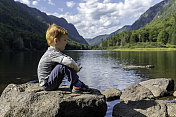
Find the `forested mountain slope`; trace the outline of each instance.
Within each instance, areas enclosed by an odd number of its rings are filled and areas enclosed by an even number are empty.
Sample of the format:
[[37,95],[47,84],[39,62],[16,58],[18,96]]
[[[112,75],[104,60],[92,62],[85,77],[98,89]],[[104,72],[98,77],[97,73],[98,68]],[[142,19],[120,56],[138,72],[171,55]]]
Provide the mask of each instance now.
[[[173,6],[176,1],[176,0],[172,0],[167,5],[161,12],[157,12],[159,13],[155,16],[158,17],[158,16],[162,19],[159,19],[154,20],[143,27],[137,30],[125,31],[119,33],[112,36],[111,37],[100,44],[101,47],[109,47],[114,46],[121,47],[126,46],[124,47],[129,47],[133,45],[135,45],[138,47],[176,47],[176,10]],[[171,12],[172,10],[172,14]],[[155,17],[153,18],[155,19]]]
[[0,0],[0,49],[3,50],[19,50],[23,49],[32,50],[44,50],[47,46],[45,38],[45,33],[48,27],[48,25],[54,23],[67,29],[69,33],[69,40],[68,46],[67,48],[71,49],[73,46],[73,49],[83,48],[86,48],[86,45],[84,46],[78,43],[86,44],[87,44],[87,43],[83,37],[79,35],[79,34],[74,26],[66,21],[64,18],[58,18],[54,16],[49,16],[42,12],[34,8],[31,8],[24,4],[17,2],[13,0]]

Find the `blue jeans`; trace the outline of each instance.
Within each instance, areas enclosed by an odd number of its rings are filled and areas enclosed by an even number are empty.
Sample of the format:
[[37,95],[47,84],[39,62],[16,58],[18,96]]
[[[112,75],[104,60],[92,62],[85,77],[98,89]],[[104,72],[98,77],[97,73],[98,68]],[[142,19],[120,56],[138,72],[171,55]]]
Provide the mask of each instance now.
[[49,76],[48,80],[43,87],[43,89],[48,91],[51,90],[57,90],[59,86],[62,82],[63,78],[65,77],[67,78],[69,82],[71,82],[70,88],[72,88],[73,85],[78,82],[79,78],[79,77],[73,69],[63,65],[59,64],[58,65],[57,64],[51,72]]

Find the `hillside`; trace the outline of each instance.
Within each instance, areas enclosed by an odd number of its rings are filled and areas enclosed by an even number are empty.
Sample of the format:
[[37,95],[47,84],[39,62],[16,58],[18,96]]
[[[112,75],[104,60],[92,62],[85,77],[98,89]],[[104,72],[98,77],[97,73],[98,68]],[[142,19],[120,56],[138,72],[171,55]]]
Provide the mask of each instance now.
[[176,9],[176,1],[174,0],[170,1],[170,4],[169,4],[164,8],[158,12],[156,16],[155,16],[153,20],[156,21],[157,20],[161,20],[168,16],[169,16],[175,13]]
[[[141,15],[139,19],[135,21],[132,25],[126,25],[119,29],[114,32],[113,31],[110,35],[109,33],[109,36],[103,37],[103,40],[105,40],[118,33],[125,31],[136,30],[142,27],[144,27],[144,26],[152,21],[158,13],[164,9],[167,9],[164,7],[168,7],[168,4],[172,1],[170,0],[165,0],[161,2],[148,9],[145,13]],[[101,40],[102,39],[97,38],[97,41],[96,38],[92,40],[88,40],[88,43],[91,45],[95,45],[100,44]],[[175,9],[174,5],[172,5]]]
[[93,46],[98,45],[102,42],[101,41],[106,39],[109,35],[101,35],[99,36],[98,36],[92,39],[87,39],[88,44]]
[[[159,17],[163,17],[159,20],[154,20],[143,27],[137,30],[125,31],[118,33],[112,36],[111,37],[100,44],[102,48],[113,47],[129,47],[127,48],[134,47],[176,47],[176,11],[175,7],[172,7],[176,0],[173,0],[168,3],[162,11],[163,14],[160,13]],[[171,14],[169,15],[164,15],[166,14]],[[159,16],[157,14],[156,17],[158,17]],[[172,13],[169,12],[173,11],[172,12]]]
[[108,38],[111,36],[116,34],[127,30],[131,30],[131,25],[126,25],[116,31],[110,34]]
[[70,40],[68,44],[69,49],[72,49],[72,43],[74,47],[73,50],[77,44],[79,46],[82,48],[82,45],[76,43],[76,42],[84,44],[88,44],[87,43],[82,36],[80,36],[73,24],[68,23],[64,18],[58,18],[54,16],[49,16],[42,12],[34,8],[31,8],[24,4],[17,2],[12,1],[14,0],[1,0],[0,3],[0,49],[3,50],[3,49],[8,50],[19,50],[23,49],[32,50],[44,50],[47,46],[45,39],[45,34],[47,27],[48,29],[48,24],[56,23],[58,25],[63,27],[68,30],[69,34],[69,40]]
[[139,19],[134,22],[130,27],[130,25],[122,27],[123,28],[119,29],[116,31],[110,34],[111,36],[117,33],[124,31],[132,30],[136,30],[140,28],[145,26],[147,24],[151,22],[157,14],[158,12],[165,8],[169,4],[171,0],[165,0],[161,2],[148,9],[145,13],[141,15]]
[[136,30],[144,26],[152,21],[155,16],[156,16],[158,12],[165,8],[170,2],[172,0],[165,0],[161,2],[148,9],[145,13],[140,16],[140,18],[131,25],[131,30]]

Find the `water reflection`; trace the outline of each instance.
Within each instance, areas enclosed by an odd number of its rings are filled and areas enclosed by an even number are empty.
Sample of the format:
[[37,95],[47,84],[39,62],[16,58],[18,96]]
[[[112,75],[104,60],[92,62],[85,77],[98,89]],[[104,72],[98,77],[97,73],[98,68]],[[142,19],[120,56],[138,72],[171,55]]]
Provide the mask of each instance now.
[[[160,52],[162,51],[154,52],[126,52],[104,51],[67,51],[63,52],[71,56],[75,60],[82,65],[83,69],[79,73],[80,79],[92,87],[97,88],[100,90],[104,90],[109,88],[113,88],[124,89],[125,86],[130,84],[151,78],[156,78],[163,77],[176,79],[176,51],[172,51]],[[37,79],[36,72],[38,62],[43,53],[21,52],[19,53],[0,53],[0,78],[1,82],[0,83],[1,87],[3,87],[10,83],[22,83],[27,82],[34,79]],[[118,68],[114,69],[113,67],[117,66],[140,65],[147,65],[150,64],[156,67],[153,69],[146,69],[126,70]],[[3,90],[3,88],[0,89]]]
[[[72,57],[75,60],[83,66],[82,70],[78,74],[81,80],[90,86],[90,87],[99,89],[101,91],[111,88],[116,88],[122,90],[128,85],[135,83],[152,78],[173,78],[176,82],[176,51],[160,52],[162,51],[156,52],[126,52],[104,51],[65,51],[63,52]],[[37,67],[39,60],[43,53],[21,52],[19,53],[0,53],[0,94],[6,86],[10,83],[24,83],[33,80],[37,79]],[[118,66],[137,66],[148,65],[148,64],[156,66],[152,69],[142,69],[128,70],[120,68],[112,68]],[[112,109],[112,105],[119,101],[118,99],[117,101],[108,103],[109,110],[108,108],[107,116],[111,116]],[[67,84],[69,82],[63,82]]]
[[[119,66],[126,65],[130,63],[131,59],[128,58],[128,56],[124,56],[124,53],[119,52],[105,51],[77,51],[67,52],[68,51],[64,52],[72,57],[75,57],[76,55],[77,61],[77,62],[81,64],[83,68],[78,74],[80,77],[80,79],[90,86],[98,89],[102,91],[106,89],[113,88],[123,89],[128,85],[137,82],[139,82],[144,79],[142,78],[133,71],[127,71],[123,69],[113,69],[114,66]],[[72,54],[75,53],[77,54]]]
[[0,53],[0,94],[4,88],[10,83],[15,83],[19,84],[20,83],[24,83],[37,78],[36,73],[37,65],[40,57],[42,53],[38,53],[24,52],[13,52],[9,53]]
[[[162,51],[154,52],[126,52],[104,51],[67,51],[63,52],[71,56],[75,60],[82,65],[83,69],[79,73],[80,79],[84,81],[91,86],[98,89],[103,90],[110,88],[116,88],[123,89],[127,85],[144,80],[151,78],[156,78],[163,77],[176,79],[176,51],[172,51],[160,52]],[[2,88],[5,84],[14,83],[21,83],[29,81],[37,78],[36,73],[38,62],[43,53],[22,52],[18,53],[0,53],[0,78],[1,82],[0,83]],[[137,65],[135,66],[142,65],[147,65],[150,64],[155,66],[155,69],[147,69],[125,70],[119,68],[115,69],[112,67],[120,66]]]

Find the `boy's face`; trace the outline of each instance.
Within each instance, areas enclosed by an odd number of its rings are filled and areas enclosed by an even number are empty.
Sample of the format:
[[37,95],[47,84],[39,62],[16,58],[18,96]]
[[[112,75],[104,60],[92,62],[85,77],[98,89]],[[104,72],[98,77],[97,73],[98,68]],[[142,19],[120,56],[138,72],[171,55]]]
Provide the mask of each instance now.
[[55,42],[55,47],[56,49],[61,51],[64,50],[67,43],[67,40],[68,36],[66,35],[62,35],[60,39],[57,39],[56,44]]

